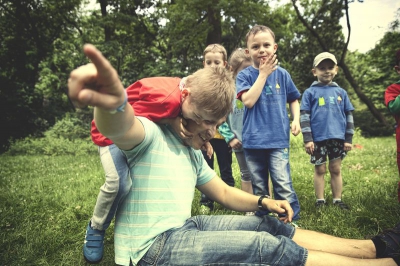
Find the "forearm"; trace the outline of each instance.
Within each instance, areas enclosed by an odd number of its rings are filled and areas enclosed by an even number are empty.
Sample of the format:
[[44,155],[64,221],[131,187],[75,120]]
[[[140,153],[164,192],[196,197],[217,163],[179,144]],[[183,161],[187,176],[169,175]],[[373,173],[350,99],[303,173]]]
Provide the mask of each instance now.
[[228,186],[228,190],[224,202],[221,202],[222,205],[227,208],[235,211],[242,212],[246,212],[257,211],[258,209],[258,202],[259,196],[256,196],[243,191],[237,188]]
[[112,115],[109,111],[96,107],[94,109],[94,118],[97,126],[99,130],[103,135],[116,142],[127,134],[128,130],[133,126],[134,121],[134,113],[132,105],[127,104],[124,112],[118,112]]
[[292,117],[292,120],[295,121],[300,121],[300,105],[298,100],[296,100],[290,103],[289,104],[290,109]]
[[304,143],[313,142],[313,140],[310,122],[310,112],[308,111],[303,110],[302,112],[301,110],[300,123],[301,129],[303,136],[303,141]]
[[252,108],[254,105],[258,100],[262,92],[268,76],[260,73],[256,81],[253,85],[249,90],[242,94],[241,99],[244,105],[248,108]]

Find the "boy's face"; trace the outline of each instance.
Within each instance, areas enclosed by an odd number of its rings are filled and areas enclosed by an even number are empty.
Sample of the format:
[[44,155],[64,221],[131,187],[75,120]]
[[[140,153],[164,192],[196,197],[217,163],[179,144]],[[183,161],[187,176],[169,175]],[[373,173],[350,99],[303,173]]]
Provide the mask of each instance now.
[[[199,125],[195,122],[192,120],[187,120],[187,122],[186,129],[194,134],[192,138],[188,139],[185,139],[184,142],[188,145],[197,150],[201,148],[204,144],[214,137],[216,131],[216,127],[214,126],[209,127],[209,125]],[[221,118],[217,123],[217,126],[221,125],[224,121],[225,123],[225,118]]]
[[336,64],[331,60],[329,59],[325,59],[312,69],[313,75],[317,78],[320,83],[327,84],[331,83],[334,77],[336,76],[338,68]]
[[209,52],[205,54],[203,64],[204,68],[209,67],[226,67],[227,62],[223,60],[223,54],[219,52]]
[[267,32],[259,32],[254,35],[250,35],[247,42],[247,49],[245,50],[247,54],[251,57],[253,61],[253,65],[255,68],[259,68],[260,63],[261,59],[270,56],[275,53],[278,47],[271,33],[266,31]]
[[[203,109],[198,107],[191,101],[190,88],[185,88],[182,92],[182,103],[181,107],[182,113],[184,119],[193,121],[196,126],[196,131],[201,132],[205,140],[211,139],[215,134],[218,126],[224,122],[226,118],[224,116],[222,119],[223,121],[221,122],[221,118],[219,119],[214,116],[214,115],[207,112]],[[194,132],[188,129],[190,132],[194,133]],[[194,127],[194,125],[191,126]]]

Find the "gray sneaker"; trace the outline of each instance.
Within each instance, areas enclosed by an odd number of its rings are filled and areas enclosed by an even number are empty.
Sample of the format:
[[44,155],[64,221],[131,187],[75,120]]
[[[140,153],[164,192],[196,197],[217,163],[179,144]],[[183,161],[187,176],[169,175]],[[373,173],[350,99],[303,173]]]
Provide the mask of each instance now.
[[317,200],[315,204],[316,208],[318,209],[326,206],[326,201],[324,200]]
[[342,209],[343,210],[350,210],[349,206],[341,201],[337,201],[333,203],[333,205],[338,207]]

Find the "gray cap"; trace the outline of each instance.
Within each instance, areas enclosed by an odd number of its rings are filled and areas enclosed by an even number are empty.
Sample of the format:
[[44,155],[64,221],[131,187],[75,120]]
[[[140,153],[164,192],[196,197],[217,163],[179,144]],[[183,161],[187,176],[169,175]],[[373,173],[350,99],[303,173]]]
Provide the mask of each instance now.
[[315,67],[319,65],[323,60],[328,59],[332,60],[337,66],[337,61],[334,55],[328,52],[323,52],[319,54],[315,57],[313,64],[313,67]]

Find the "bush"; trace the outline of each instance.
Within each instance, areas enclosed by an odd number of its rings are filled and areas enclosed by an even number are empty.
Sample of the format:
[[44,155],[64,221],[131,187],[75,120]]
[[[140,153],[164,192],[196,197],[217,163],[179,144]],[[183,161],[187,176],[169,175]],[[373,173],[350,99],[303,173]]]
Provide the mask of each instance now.
[[28,137],[22,140],[18,140],[12,143],[10,148],[7,153],[10,155],[21,155],[25,154],[34,155],[49,155],[53,156],[58,155],[82,155],[90,153],[97,153],[96,145],[93,144],[90,138],[90,123],[78,118],[75,114],[68,114],[61,120],[57,121],[54,126],[44,133],[44,137],[40,138]]

